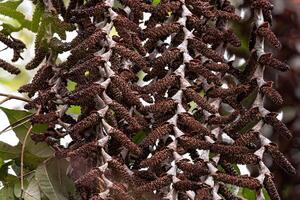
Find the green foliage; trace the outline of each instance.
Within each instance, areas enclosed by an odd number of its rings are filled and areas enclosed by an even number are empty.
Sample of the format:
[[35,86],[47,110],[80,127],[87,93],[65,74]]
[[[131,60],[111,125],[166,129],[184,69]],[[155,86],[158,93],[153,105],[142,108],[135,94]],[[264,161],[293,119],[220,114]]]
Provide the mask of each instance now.
[[39,186],[43,192],[49,199],[54,200],[62,200],[67,199],[68,193],[72,193],[74,192],[74,188],[72,183],[70,179],[66,176],[66,170],[68,166],[68,164],[65,160],[61,160],[53,158],[46,163],[48,164],[41,164],[36,170],[35,176],[39,185]]
[[133,142],[137,144],[141,143],[146,136],[146,133],[142,130],[138,132],[134,135],[133,140]]
[[[74,186],[71,180],[66,175],[68,164],[67,160],[59,160],[53,157],[53,150],[43,143],[36,144],[29,137],[26,143],[24,155],[24,200],[30,200],[55,199],[63,200],[68,198],[68,195],[74,192]],[[19,145],[13,146],[0,141],[0,180],[4,186],[0,191],[0,199],[19,199],[21,193],[20,180],[17,176],[20,176],[20,168],[21,164],[20,162],[22,143],[30,125],[27,118],[33,114],[26,111],[9,109],[1,107],[0,108],[7,116],[14,132],[20,141]],[[42,124],[38,124],[33,127],[33,133],[40,133],[46,130],[47,126]],[[9,173],[10,168],[14,171],[15,175]]]

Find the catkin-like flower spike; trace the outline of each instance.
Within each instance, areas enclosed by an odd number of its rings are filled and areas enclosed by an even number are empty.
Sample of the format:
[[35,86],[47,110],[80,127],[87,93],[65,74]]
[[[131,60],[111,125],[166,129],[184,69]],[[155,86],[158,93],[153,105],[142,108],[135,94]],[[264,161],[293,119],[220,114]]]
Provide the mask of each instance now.
[[187,113],[182,113],[178,115],[178,123],[182,125],[188,127],[186,128],[192,132],[197,133],[198,133],[202,135],[209,135],[210,133],[209,129],[208,129],[204,126],[191,115]]
[[196,191],[196,194],[194,200],[212,200],[214,199],[212,193],[212,188],[208,187],[203,187],[205,188],[202,188]]
[[223,116],[219,116],[213,115],[209,116],[208,120],[208,124],[212,124],[216,125],[223,124],[228,124],[232,122],[238,117],[239,113],[239,112],[240,111],[236,110],[234,111],[228,115]]
[[50,90],[48,90],[40,92],[39,96],[34,99],[23,107],[26,109],[32,109],[40,106],[44,106],[48,104],[47,103],[51,102],[54,98],[55,96],[55,92],[54,92]]
[[145,48],[142,43],[142,41],[139,37],[138,34],[136,34],[132,33],[131,35],[132,43],[134,47],[139,53],[140,54],[143,56],[145,56],[147,54],[147,50]]
[[225,61],[225,59],[214,50],[210,48],[207,47],[207,44],[206,44],[199,39],[194,38],[187,41],[189,41],[188,43],[190,47],[196,51],[200,52],[202,55],[214,61],[215,62],[220,62],[224,63]]
[[271,174],[266,174],[264,180],[263,184],[267,191],[271,199],[272,200],[279,200],[281,199],[276,188],[276,186],[273,180],[273,178]]
[[124,181],[128,183],[133,183],[133,181],[132,177],[129,173],[129,169],[127,168],[121,163],[117,160],[115,159],[111,159],[113,160],[108,161],[108,168],[114,171],[115,172],[122,177]]
[[[100,29],[97,30],[91,35],[79,44],[74,48],[71,51],[72,57],[75,57],[80,56],[80,58],[83,56],[79,54],[81,54],[86,55],[91,49],[95,48],[96,44],[98,43],[105,38],[105,34],[102,29],[98,28]],[[70,58],[69,56],[68,60]]]
[[5,61],[1,59],[0,60],[0,68],[1,68],[12,74],[16,74],[16,75],[20,73],[21,72],[20,69],[19,69],[16,67]]
[[241,19],[241,17],[234,13],[224,11],[220,10],[217,10],[216,12],[216,16],[219,18],[227,20],[238,21],[242,20]]
[[169,124],[170,123],[166,123],[156,128],[148,134],[142,142],[141,145],[143,147],[148,147],[156,142],[156,140],[161,138],[168,134],[170,134],[173,130],[173,125]]
[[239,133],[238,132],[242,129],[249,123],[255,121],[257,121],[261,119],[261,115],[259,111],[258,107],[254,107],[247,111],[236,121],[230,124],[225,130],[226,133],[231,137],[235,139],[238,138]]
[[91,183],[92,183],[96,180],[100,178],[103,173],[99,168],[95,168],[93,169],[92,169],[88,172],[75,181],[75,186],[78,187],[83,186],[87,187],[91,185]]
[[152,155],[152,157],[146,159],[141,162],[140,165],[142,167],[153,167],[157,166],[167,159],[173,156],[172,155],[173,150],[168,148],[166,148],[164,149],[154,153],[154,155]]
[[186,3],[192,6],[191,12],[199,16],[203,15],[205,17],[210,19],[216,17],[216,12],[215,8],[206,1],[198,0],[187,0]]
[[174,100],[170,99],[164,99],[152,105],[146,106],[142,108],[141,107],[141,111],[146,112],[162,114],[166,113],[175,109],[177,105],[177,104]]
[[151,66],[153,66],[153,69],[150,71],[149,76],[152,77],[156,75],[162,70],[163,70],[166,65],[170,64],[175,60],[179,59],[181,55],[181,53],[179,49],[175,48],[170,48],[163,52],[162,55],[156,58],[152,61]]
[[277,117],[277,113],[269,113],[264,117],[264,121],[268,124],[269,124],[274,127],[273,128],[275,132],[281,135],[285,138],[289,140],[292,138],[292,134],[289,130],[284,123],[276,118]]
[[194,175],[208,175],[210,173],[208,168],[206,164],[206,163],[201,160],[196,162],[193,164],[188,162],[187,160],[183,159],[181,160],[180,160],[176,163],[178,168],[187,173]]
[[259,132],[254,131],[250,131],[248,132],[243,134],[238,138],[235,140],[234,145],[241,146],[247,146],[251,143],[256,143],[254,142],[258,141],[259,137]]
[[195,73],[201,76],[202,76],[207,79],[208,83],[214,82],[216,85],[221,85],[221,81],[218,76],[213,73],[209,70],[203,66],[202,65],[200,60],[199,60],[193,59],[195,60],[191,60],[187,65],[188,71],[192,72],[190,73]]
[[225,171],[226,173],[230,175],[237,176],[239,175],[239,173],[234,167],[231,163],[224,161],[226,160],[221,160],[221,162],[219,162],[221,166]]
[[91,143],[87,143],[71,151],[67,152],[67,157],[69,157],[74,158],[78,156],[82,156],[82,157],[86,158],[91,154],[89,153],[96,152],[98,150],[99,146],[94,142],[89,142]]
[[220,144],[216,144],[193,138],[191,137],[183,136],[179,138],[179,143],[182,144],[183,147],[187,149],[197,149],[197,148],[205,150],[209,150],[214,153],[225,154],[237,154],[250,153],[251,151],[251,150],[245,147],[237,146],[226,145]]
[[156,93],[161,94],[165,93],[167,89],[174,86],[179,85],[179,77],[178,77],[175,75],[168,75],[163,78],[156,81],[154,81],[148,85],[147,85],[143,87],[143,91],[147,93],[152,93],[152,94]]
[[189,190],[194,191],[200,189],[205,186],[206,186],[205,184],[194,181],[186,180],[181,180],[175,183],[174,184],[174,188],[178,191],[187,191]]
[[110,189],[110,196],[113,197],[114,200],[134,200],[136,199],[132,197],[125,189],[125,188],[119,186],[119,184],[114,184]]
[[138,122],[129,112],[123,105],[118,103],[119,102],[114,101],[108,105],[114,111],[116,116],[123,119],[130,125],[131,129],[131,130],[135,131],[141,129],[141,125]]
[[71,43],[67,42],[63,42],[57,38],[55,37],[53,37],[50,41],[49,46],[51,49],[59,53],[63,53],[63,52],[71,50],[72,46]]
[[166,175],[161,177],[160,177],[153,181],[146,183],[143,185],[137,187],[135,191],[136,191],[137,194],[140,193],[151,191],[157,190],[163,187],[167,186],[172,183],[172,176],[170,175]]
[[46,89],[48,86],[49,85],[47,81],[54,75],[53,69],[53,65],[49,65],[45,64],[47,65],[43,65],[36,73],[33,78],[32,82],[28,84],[22,86],[17,90],[22,93],[26,92],[31,93],[35,93],[36,91]]
[[74,9],[70,11],[70,16],[75,16],[77,18],[83,17],[87,17],[98,16],[102,14],[106,11],[107,7],[103,2],[100,2],[93,6],[94,7],[82,8]]
[[217,173],[213,175],[212,175],[214,179],[221,182],[230,184],[251,189],[259,189],[261,186],[259,180],[256,179],[252,177],[246,176],[234,176],[223,173]]
[[234,30],[229,29],[225,31],[224,36],[225,37],[227,42],[228,42],[235,47],[239,47],[241,46],[241,42],[239,38],[237,37],[233,31]]
[[32,123],[48,124],[53,122],[57,120],[59,117],[56,112],[48,112],[50,113],[42,114],[34,115],[31,120]]
[[95,99],[96,95],[101,93],[104,89],[101,85],[95,83],[88,86],[77,88],[65,97],[64,101],[68,103],[69,104],[78,105],[91,104],[95,101],[92,101]]
[[278,145],[273,144],[269,144],[271,145],[266,146],[267,152],[271,155],[273,159],[279,167],[281,167],[286,173],[291,174],[296,174],[296,170],[295,169],[287,159],[284,155],[284,154],[280,152],[277,146]]
[[223,98],[227,98],[225,97],[236,95],[236,94],[247,93],[249,86],[247,85],[238,85],[240,86],[236,86],[229,88],[225,89],[225,88],[218,87],[214,87],[208,91],[207,92],[207,96],[211,97],[212,98],[216,98],[218,97]]
[[122,96],[129,105],[141,105],[141,101],[140,103],[138,92],[132,90],[128,84],[122,77],[118,76],[114,76],[110,78],[112,79],[111,80],[114,85],[122,91]]
[[184,94],[189,100],[194,101],[195,101],[197,105],[201,107],[202,109],[206,110],[211,113],[217,113],[217,109],[208,103],[204,98],[199,95],[201,94],[199,94],[191,88],[188,88],[184,90]]
[[237,197],[227,188],[225,184],[221,183],[219,183],[219,187],[218,192],[219,193],[226,199],[224,200],[242,200],[241,198]]
[[273,57],[272,53],[267,53],[261,56],[260,57],[258,61],[261,64],[266,66],[271,67],[277,70],[285,72],[284,71],[290,70],[289,69],[290,67],[286,64]]
[[281,95],[271,86],[273,86],[273,82],[271,81],[266,82],[264,85],[261,86],[260,91],[270,99],[274,104],[279,105],[279,106],[283,104],[283,100]]
[[229,68],[228,64],[224,63],[217,63],[210,60],[207,61],[202,64],[202,65],[208,69],[214,71],[223,72],[225,72],[230,69]]
[[116,45],[113,49],[121,56],[128,59],[136,64],[137,64],[137,66],[145,72],[149,72],[149,68],[147,66],[147,62],[145,60],[139,53],[125,47],[120,45]]
[[266,10],[272,10],[273,8],[273,6],[271,2],[269,1],[271,0],[251,0],[251,6],[252,8],[256,8]]
[[111,128],[111,129],[108,133],[111,137],[121,144],[131,152],[138,155],[141,155],[142,151],[140,147],[131,141],[126,134],[119,130],[115,128]]
[[76,123],[76,124],[69,128],[68,132],[69,132],[71,137],[75,139],[76,139],[80,138],[80,134],[85,130],[100,123],[100,119],[101,119],[98,113],[94,112],[95,113],[91,113],[90,115]]
[[272,31],[268,22],[263,23],[259,28],[258,26],[257,33],[260,37],[262,37],[269,42],[272,46],[276,48],[280,48],[281,47],[281,43],[280,42]]
[[87,71],[91,71],[104,63],[103,59],[102,61],[101,58],[102,57],[95,56],[82,63],[79,63],[73,66],[70,70],[67,75],[67,77],[70,76],[85,75],[83,74]]
[[258,164],[260,160],[260,158],[256,155],[252,153],[248,153],[244,154],[234,154],[222,155],[222,159],[223,159],[227,162],[235,164]]
[[158,40],[168,36],[173,33],[176,33],[180,31],[182,27],[181,26],[180,24],[176,23],[172,23],[168,24],[162,24],[159,26],[154,27],[149,29],[146,29],[145,33],[145,37],[152,39]]
[[114,20],[114,24],[116,28],[118,33],[125,31],[127,31],[125,32],[131,31],[135,33],[138,33],[138,35],[141,31],[140,27],[138,26],[139,25],[130,20],[126,17],[121,15],[118,15]]
[[43,48],[42,46],[36,49],[34,58],[24,67],[28,70],[31,70],[37,68],[47,55],[47,51],[44,46]]

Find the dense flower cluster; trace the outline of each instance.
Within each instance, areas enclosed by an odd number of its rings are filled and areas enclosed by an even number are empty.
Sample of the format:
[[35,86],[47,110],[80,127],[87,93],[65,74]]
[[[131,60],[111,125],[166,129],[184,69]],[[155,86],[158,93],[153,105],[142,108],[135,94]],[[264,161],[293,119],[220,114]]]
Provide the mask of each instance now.
[[[273,143],[260,132],[264,124],[271,125],[277,133],[289,139],[293,136],[283,123],[277,119],[277,114],[264,109],[264,97],[268,98],[275,104],[282,104],[283,99],[270,82],[264,81],[263,73],[266,66],[285,72],[289,67],[264,50],[264,43],[280,49],[280,43],[271,30],[272,6],[269,0],[248,0],[243,6],[251,11],[253,26],[249,44],[250,56],[244,65],[238,62],[227,47],[237,48],[242,44],[231,28],[231,23],[242,20],[234,6],[227,0],[161,0],[157,6],[146,0],[90,0],[86,2],[79,0],[72,0],[66,9],[62,0],[42,1],[46,9],[43,24],[37,34],[35,58],[25,67],[29,69],[40,68],[31,83],[21,87],[19,91],[27,93],[34,98],[25,108],[39,110],[32,118],[32,123],[45,123],[49,125],[48,131],[42,134],[33,134],[32,139],[38,142],[46,142],[56,150],[56,156],[71,159],[70,174],[74,180],[80,199],[100,200],[105,199],[128,200],[139,199],[196,199],[239,199],[235,188],[244,187],[256,190],[258,199],[264,199],[263,188],[265,188],[273,200],[280,199],[271,173],[263,162],[263,154],[268,153],[279,166],[288,173],[295,174],[295,169]],[[250,165],[258,169],[259,174],[254,176],[239,175],[235,167],[236,164]],[[78,36],[69,43],[61,40],[65,32],[77,29]],[[81,114],[76,118],[65,113],[73,105],[81,106]],[[70,55],[67,60],[61,63],[57,63],[57,54],[70,50]],[[69,134],[73,140],[67,147],[61,146],[59,140]],[[67,86],[68,79],[77,83],[75,91],[68,91]],[[1,66],[11,72],[16,71],[0,59]],[[133,139],[142,132],[146,137],[137,142]],[[117,35],[111,36],[112,29],[117,30]],[[233,191],[228,189],[228,184],[235,186]],[[54,37],[56,32],[61,38]]]

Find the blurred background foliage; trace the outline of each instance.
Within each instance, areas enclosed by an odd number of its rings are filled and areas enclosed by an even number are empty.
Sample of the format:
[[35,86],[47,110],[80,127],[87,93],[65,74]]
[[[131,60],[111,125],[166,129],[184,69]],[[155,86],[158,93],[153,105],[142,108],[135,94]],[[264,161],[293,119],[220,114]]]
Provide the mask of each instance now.
[[[268,165],[275,173],[278,187],[282,197],[287,200],[297,200],[300,196],[300,53],[300,0],[273,0],[274,6],[274,20],[273,29],[280,39],[283,45],[280,51],[274,52],[277,57],[291,65],[291,71],[279,74],[268,68],[265,75],[269,80],[273,80],[276,84],[277,88],[284,98],[285,102],[284,106],[281,110],[266,102],[268,108],[273,111],[282,112],[283,120],[294,133],[294,139],[288,142],[282,139],[276,134],[272,134],[273,130],[266,128],[265,134],[275,142],[280,140],[280,148],[292,162],[296,168],[298,173],[294,176],[288,177],[279,170],[266,158]],[[23,71],[17,76],[10,75],[0,68],[0,93],[15,93],[20,86],[30,81],[36,71],[25,71],[24,66],[34,57],[34,49],[35,35],[41,24],[41,20],[43,13],[43,8],[33,5],[32,1],[28,0],[0,0],[0,31],[23,41],[26,45],[26,49],[22,54],[23,60],[20,59],[14,64]],[[74,192],[74,187],[69,179],[66,175],[68,168],[68,160],[59,160],[53,157],[53,151],[46,144],[36,144],[28,138],[26,145],[24,168],[25,191],[24,200],[61,200],[68,199],[68,196]],[[23,110],[23,103],[18,101],[10,101],[1,105],[0,109],[7,117],[9,123],[4,123],[3,114],[0,118],[2,122],[0,136],[9,133],[0,143],[0,178],[1,184],[0,199],[8,200],[19,199],[21,193],[20,184],[20,162],[21,148],[26,133],[30,125],[28,120],[32,113]],[[242,23],[232,25],[242,42],[242,48],[230,50],[243,59],[249,55],[248,47],[248,43],[250,31],[249,25],[247,19]],[[0,42],[0,57],[10,63],[13,54],[12,50],[8,49]],[[239,194],[245,198],[250,200],[255,199],[255,191],[247,189],[241,188]],[[39,133],[46,130],[47,126],[43,124],[38,124],[33,127],[33,133]],[[68,114],[79,115],[81,111],[79,106],[71,106],[67,112]],[[134,138],[135,142],[138,143],[144,138],[145,133],[139,131]],[[68,88],[71,92],[76,86],[74,82],[68,81]],[[67,33],[66,40],[70,40],[77,34],[76,33]],[[18,141],[17,145],[13,146],[9,144],[14,137]],[[69,55],[60,55],[59,58],[62,62]],[[239,5],[242,0],[231,0],[234,4]],[[155,6],[161,1],[159,0],[153,0],[152,2]],[[70,0],[64,0],[67,6]],[[264,196],[269,199],[267,195]]]

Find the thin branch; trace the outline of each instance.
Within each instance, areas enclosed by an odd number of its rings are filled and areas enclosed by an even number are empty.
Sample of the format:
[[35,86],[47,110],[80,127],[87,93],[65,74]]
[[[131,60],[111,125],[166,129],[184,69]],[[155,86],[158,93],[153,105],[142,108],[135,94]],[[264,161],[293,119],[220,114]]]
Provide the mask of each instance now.
[[[3,96],[8,98],[8,100],[9,100],[13,99],[22,101],[27,102],[31,102],[31,100],[26,98],[14,95],[2,93],[0,93],[0,96]],[[4,103],[3,101],[2,103]]]
[[33,127],[32,125],[31,125],[26,134],[22,145],[21,156],[21,167],[20,165],[21,169],[20,171],[21,187],[21,194],[20,199],[24,199],[24,158],[26,143],[27,139],[30,134]]

